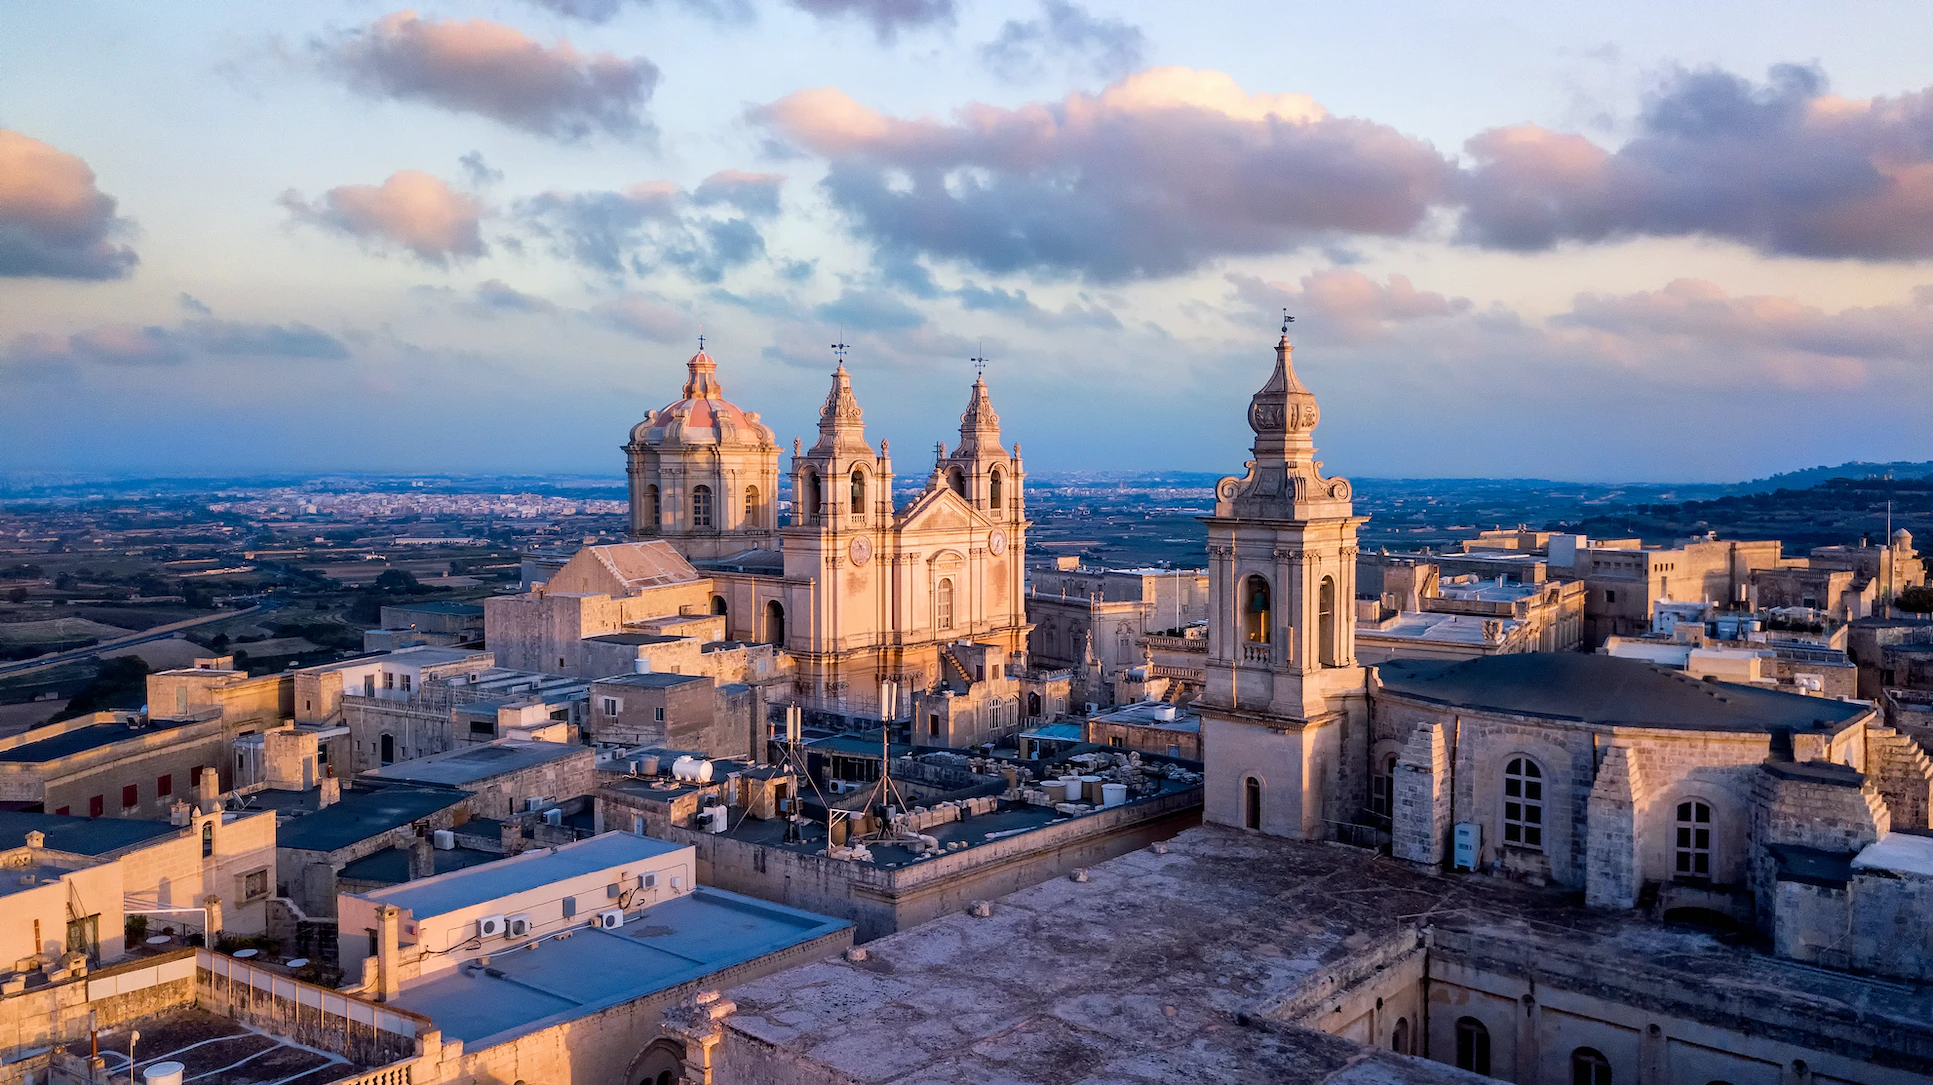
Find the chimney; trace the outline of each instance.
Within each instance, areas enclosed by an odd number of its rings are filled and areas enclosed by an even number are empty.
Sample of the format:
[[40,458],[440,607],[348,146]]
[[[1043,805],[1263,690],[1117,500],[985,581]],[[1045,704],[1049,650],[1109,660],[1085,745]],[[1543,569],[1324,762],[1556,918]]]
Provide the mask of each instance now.
[[513,822],[507,820],[501,823],[501,837],[502,853],[507,857],[519,854],[523,848],[523,839],[521,827]]
[[424,837],[417,837],[409,846],[408,877],[411,881],[432,876],[435,872],[434,850],[431,841]]
[[192,818],[192,808],[186,800],[178,799],[170,806],[170,824],[179,827],[185,827],[191,824]]
[[44,833],[38,830],[31,830],[25,834],[25,843],[28,848],[39,849],[44,847],[45,843],[45,837]]
[[331,773],[321,781],[318,790],[317,809],[322,809],[334,804],[340,800],[341,781]]
[[203,899],[206,910],[206,919],[205,940],[208,946],[212,947],[218,942],[223,925],[222,904],[219,896],[210,894]]
[[220,797],[221,791],[218,767],[214,766],[203,766],[196,784],[196,807],[202,813],[206,814],[218,812],[221,808]]
[[377,952],[378,982],[378,999],[385,1002],[392,1001],[398,994],[400,985],[397,970],[399,947],[400,908],[391,904],[382,904],[379,909],[379,930]]

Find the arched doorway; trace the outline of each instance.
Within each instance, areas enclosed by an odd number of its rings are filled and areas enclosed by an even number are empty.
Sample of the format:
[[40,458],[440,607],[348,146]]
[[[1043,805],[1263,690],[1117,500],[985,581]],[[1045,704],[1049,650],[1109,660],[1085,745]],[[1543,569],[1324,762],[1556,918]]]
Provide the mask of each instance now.
[[677,1085],[682,1080],[684,1056],[683,1047],[674,1040],[661,1037],[645,1048],[633,1061],[624,1078],[626,1085]]
[[769,601],[765,609],[765,642],[780,645],[786,643],[786,629],[784,609],[778,601]]
[[1042,701],[1040,695],[1035,692],[1028,692],[1027,697],[1027,714],[1029,718],[1040,718],[1042,709]]
[[1242,828],[1256,830],[1261,828],[1262,814],[1261,803],[1262,805],[1261,784],[1257,778],[1247,777],[1244,782]]
[[728,613],[728,604],[724,597],[719,595],[715,595],[711,597],[710,608],[710,614],[718,616],[726,616]]

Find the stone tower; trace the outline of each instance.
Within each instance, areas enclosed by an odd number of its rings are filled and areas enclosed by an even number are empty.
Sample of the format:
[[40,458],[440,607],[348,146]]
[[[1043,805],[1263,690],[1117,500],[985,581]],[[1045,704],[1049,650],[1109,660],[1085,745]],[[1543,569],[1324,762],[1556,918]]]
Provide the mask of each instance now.
[[950,455],[942,452],[935,467],[941,482],[992,521],[1018,523],[1024,520],[1024,501],[1018,447],[1011,457],[1001,444],[999,419],[993,408],[983,375],[975,379],[966,411],[961,415],[960,442]]
[[630,503],[630,535],[638,539],[665,538],[689,559],[716,558],[758,548],[777,548],[778,448],[773,431],[761,423],[757,412],[746,412],[725,399],[712,357],[702,349],[688,360],[688,377],[679,400],[646,415],[625,446]]
[[1365,671],[1354,661],[1356,531],[1366,518],[1354,516],[1348,480],[1322,476],[1312,437],[1319,413],[1315,398],[1295,375],[1285,323],[1270,378],[1251,400],[1247,419],[1256,436],[1246,476],[1219,481],[1214,516],[1206,517],[1212,606],[1205,691],[1200,701],[1207,776],[1204,817],[1212,821],[1288,837],[1324,838],[1328,822],[1348,821],[1360,799],[1361,781],[1347,767],[1363,764],[1367,722]]

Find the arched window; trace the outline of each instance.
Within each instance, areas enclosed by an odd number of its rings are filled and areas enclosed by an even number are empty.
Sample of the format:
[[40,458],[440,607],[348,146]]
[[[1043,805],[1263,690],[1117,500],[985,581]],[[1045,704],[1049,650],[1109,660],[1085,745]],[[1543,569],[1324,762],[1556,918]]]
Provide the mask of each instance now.
[[1246,777],[1244,783],[1242,827],[1256,831],[1261,828],[1262,814],[1261,807],[1262,803],[1261,786],[1259,779],[1252,777]]
[[1543,808],[1542,797],[1542,771],[1530,758],[1518,757],[1508,761],[1504,779],[1504,839],[1506,843],[1533,848],[1542,849]]
[[856,466],[851,473],[850,512],[856,516],[864,514],[866,510],[867,492],[867,484],[865,472]]
[[1572,1085],[1612,1085],[1611,1068],[1607,1058],[1597,1050],[1590,1048],[1578,1048],[1571,1055]]
[[935,600],[935,627],[939,629],[951,629],[954,624],[954,585],[950,578],[942,578],[937,585]]
[[214,831],[212,819],[203,823],[201,835],[202,853],[203,858],[212,856],[214,848]]
[[1004,497],[1003,474],[1000,470],[995,469],[990,472],[989,487],[989,507],[997,513],[1002,509]]
[[748,528],[759,528],[764,526],[762,519],[762,510],[760,504],[760,492],[756,486],[747,486],[745,494],[744,526]]
[[1320,582],[1318,596],[1318,660],[1323,667],[1338,666],[1339,656],[1336,634],[1337,619],[1336,610],[1336,590],[1333,578],[1325,576]]
[[1040,694],[1030,691],[1027,695],[1027,713],[1030,718],[1037,718],[1041,716],[1042,704]]
[[1709,879],[1711,875],[1711,808],[1702,801],[1690,800],[1677,804],[1675,824],[1675,875],[1681,879]]
[[1391,1042],[1391,1048],[1395,1053],[1405,1055],[1410,1054],[1410,1026],[1407,1018],[1399,1018],[1392,1033]]
[[387,765],[393,764],[395,759],[395,745],[393,735],[384,732],[380,737],[379,743],[380,765]]
[[1268,580],[1258,575],[1250,575],[1244,582],[1242,607],[1244,616],[1244,632],[1246,641],[1265,644],[1270,642],[1270,626],[1271,594]]
[[784,610],[779,601],[769,601],[765,609],[765,642],[783,646],[786,639],[786,626]]
[[801,474],[801,483],[804,493],[798,502],[804,506],[805,523],[817,523],[821,513],[823,495],[819,477],[816,472],[809,468]]
[[662,527],[662,513],[659,487],[653,483],[645,488],[645,500],[648,513],[647,524],[653,528]]
[[1480,1020],[1465,1016],[1456,1021],[1456,1064],[1458,1068],[1485,1075],[1490,1074],[1490,1039],[1487,1029]]
[[1381,820],[1385,828],[1393,816],[1393,779],[1397,758],[1396,754],[1388,754],[1377,761],[1371,783],[1371,812]]
[[968,497],[965,477],[963,471],[957,466],[948,468],[947,475],[948,485],[956,494],[964,499]]
[[711,597],[710,606],[710,614],[718,616],[726,616],[728,613],[728,605],[726,600],[723,596],[715,595]]
[[692,527],[696,528],[711,527],[713,522],[713,495],[710,487],[703,485],[695,486],[692,492]]

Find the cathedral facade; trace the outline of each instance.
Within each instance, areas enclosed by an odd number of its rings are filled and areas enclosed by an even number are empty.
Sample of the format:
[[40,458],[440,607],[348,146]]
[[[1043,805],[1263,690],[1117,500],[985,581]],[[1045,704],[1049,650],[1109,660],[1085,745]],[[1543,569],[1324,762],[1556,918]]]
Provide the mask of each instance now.
[[[888,442],[871,445],[848,370],[838,361],[810,449],[795,439],[788,474],[792,495],[789,516],[780,516],[778,448],[772,430],[724,398],[713,359],[702,350],[690,360],[682,399],[646,416],[626,445],[633,538],[665,540],[713,580],[711,612],[724,617],[727,638],[779,644],[797,663],[796,693],[806,706],[847,715],[878,716],[880,682],[896,682],[909,697],[952,683],[963,692],[1024,665],[1027,628],[1024,605],[1025,476],[1018,446],[1008,452],[983,377],[973,383],[955,447],[936,446],[934,466],[921,491],[902,507],[894,498],[894,470]],[[988,714],[1019,720],[1018,703],[986,705]]]

